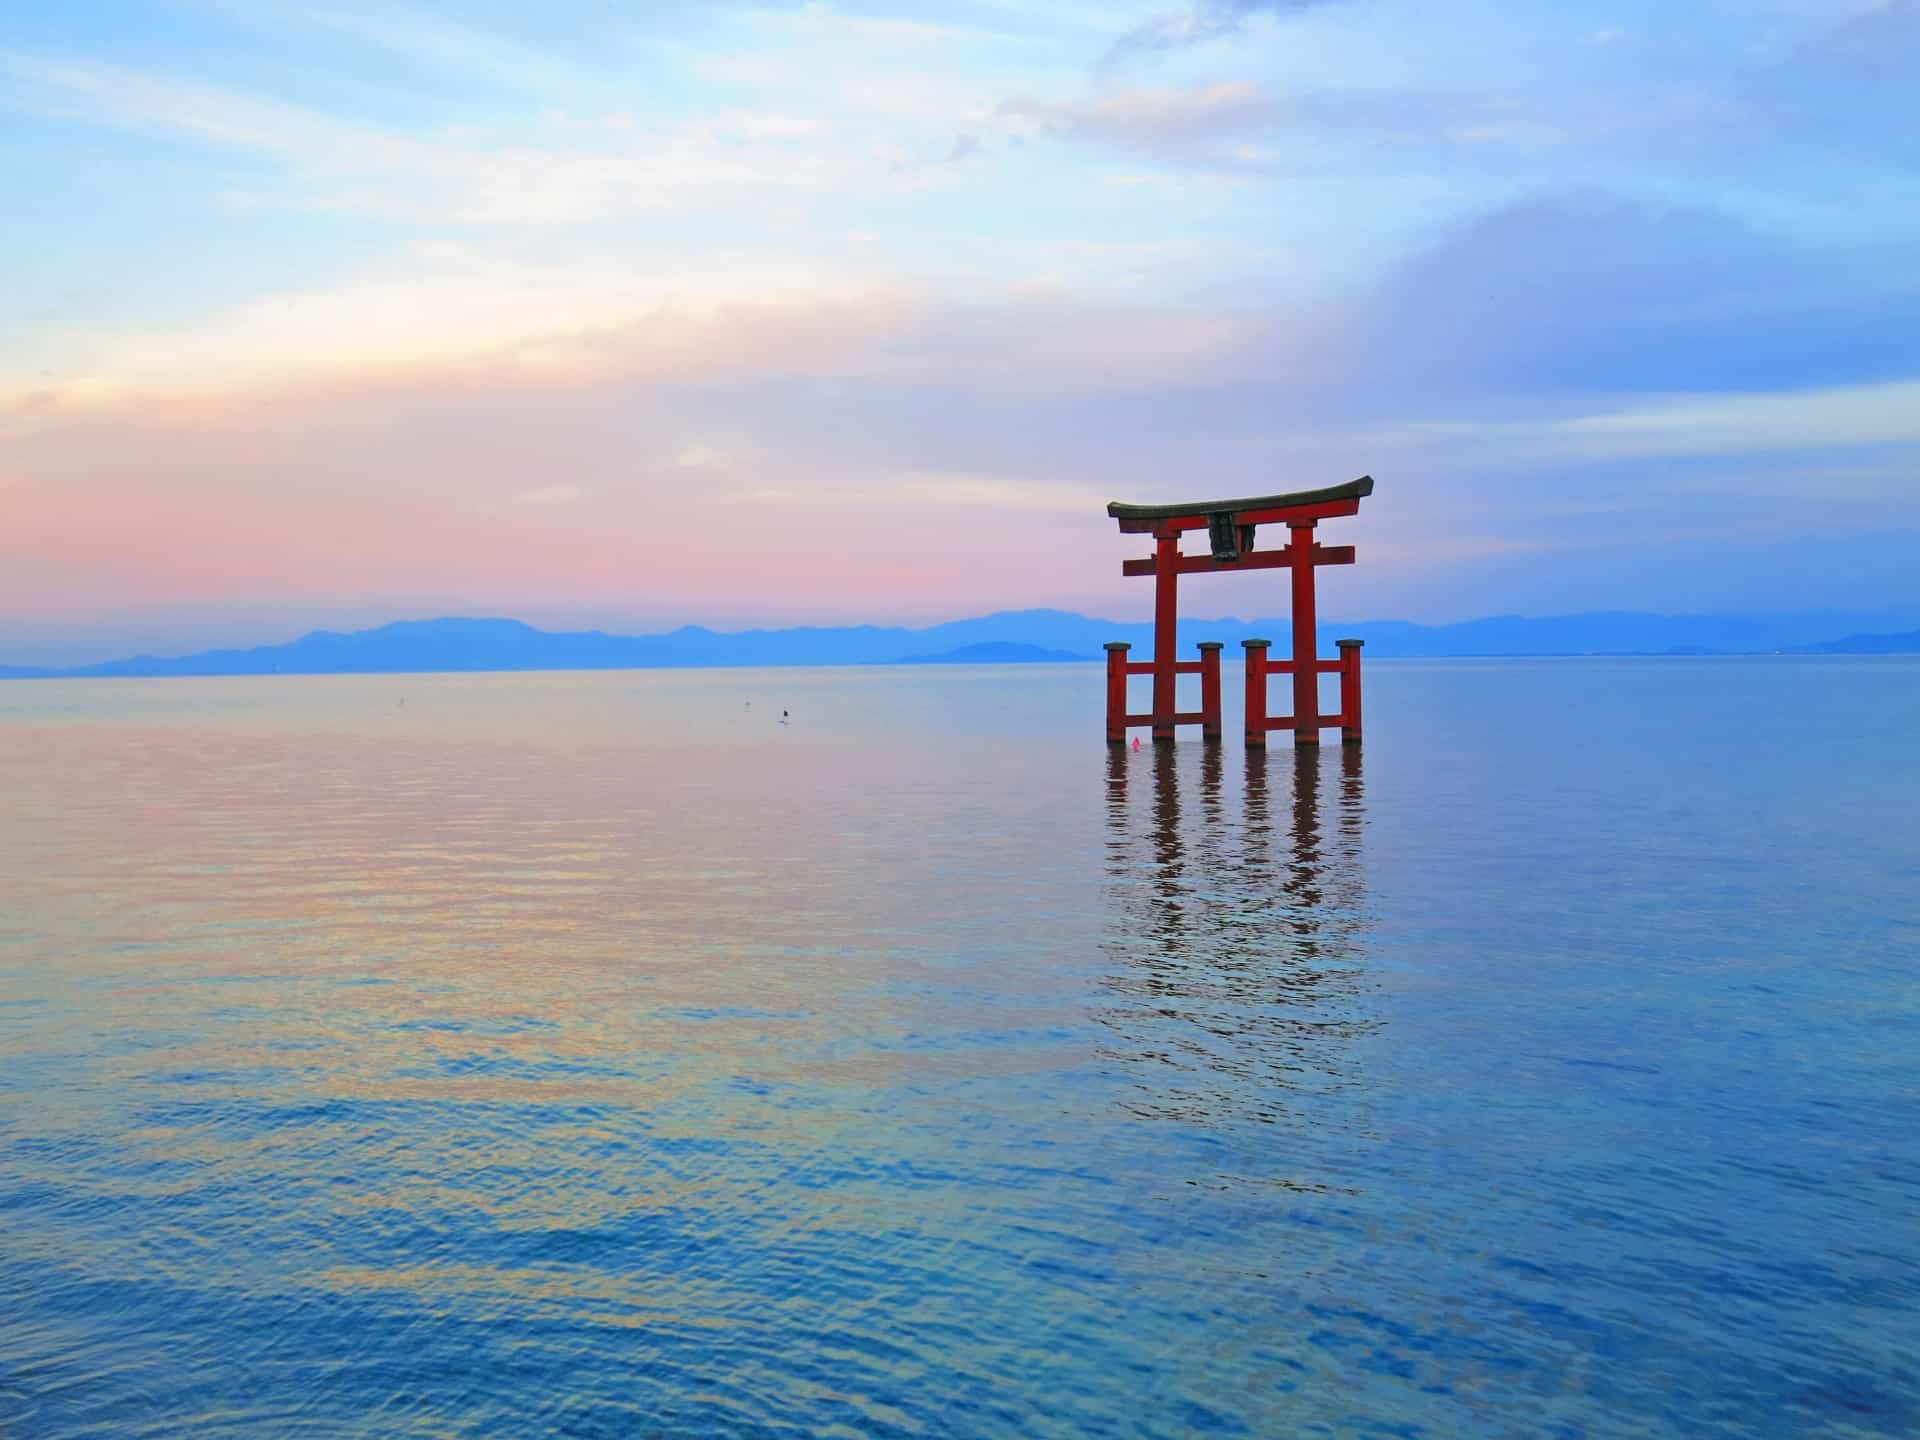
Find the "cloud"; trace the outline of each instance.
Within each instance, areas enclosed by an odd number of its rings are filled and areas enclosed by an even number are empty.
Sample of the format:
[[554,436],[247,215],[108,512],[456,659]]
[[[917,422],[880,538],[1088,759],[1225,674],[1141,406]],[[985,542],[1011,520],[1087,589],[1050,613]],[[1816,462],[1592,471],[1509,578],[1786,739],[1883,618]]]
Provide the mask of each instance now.
[[[277,5],[271,12],[273,20],[348,35],[392,54],[410,58],[434,70],[457,73],[511,89],[553,94],[577,94],[590,83],[583,70],[543,51],[450,20],[444,15],[386,4],[375,10],[313,5]],[[239,14],[253,13],[240,6]]]
[[1371,290],[1328,307],[1307,325],[1312,347],[1347,384],[1373,384],[1403,396],[1515,395],[1786,390],[1893,379],[1920,373],[1920,277],[1899,261],[1897,246],[1797,249],[1709,208],[1650,205],[1612,195],[1536,196],[1444,229],[1429,248],[1397,265]]
[[1027,98],[1009,99],[999,107],[998,116],[1041,134],[1095,138],[1153,150],[1188,150],[1200,143],[1272,121],[1279,113],[1279,103],[1270,93],[1244,82],[1223,82],[1182,89],[1133,89],[1082,102],[1050,102]]
[[[234,397],[317,387],[376,388],[408,385],[412,376],[469,389],[567,390],[634,381],[665,384],[771,375],[879,385],[964,385],[983,389],[1061,393],[1153,386],[1171,372],[1222,377],[1233,372],[1265,325],[1257,316],[1181,307],[1108,305],[1037,287],[976,287],[972,292],[772,266],[741,256],[649,254],[594,265],[512,264],[456,250],[431,249],[404,265],[333,286],[262,297],[190,325],[68,336],[63,349],[76,359],[54,374],[0,372],[0,427],[51,423],[72,410],[162,400],[221,404]],[[713,465],[721,452],[703,449],[689,457]]]
[[1253,16],[1265,15],[1284,18],[1337,0],[1199,0],[1186,9],[1158,13],[1121,37],[1107,53],[1102,65],[1113,65],[1135,54],[1176,50],[1238,35]]
[[414,132],[342,121],[320,111],[186,79],[89,61],[69,61],[17,52],[0,52],[0,70],[17,80],[17,103],[41,115],[144,135],[176,135],[222,148],[265,153],[289,162],[298,205],[319,211],[468,225],[564,226],[621,216],[713,205],[744,197],[897,185],[884,161],[852,147],[833,152],[815,143],[816,125],[786,114],[731,107],[672,125],[630,131],[599,124],[568,129],[526,123],[483,132],[442,130]]
[[856,281],[816,267],[724,252],[646,252],[588,262],[513,262],[457,246],[425,246],[399,261],[332,285],[264,295],[183,325],[67,335],[61,348],[72,359],[53,375],[0,372],[0,400],[74,403],[124,396],[217,396],[354,376],[379,385],[410,373],[471,374],[538,388],[589,383],[611,374],[656,375],[748,372],[797,364],[809,343],[830,357],[853,337],[885,331],[900,302],[883,278]]
[[1086,516],[1100,514],[1110,496],[1095,486],[1054,481],[1029,481],[990,475],[928,471],[902,471],[886,475],[867,486],[808,487],[758,486],[733,497],[741,503],[765,503],[842,508],[884,507],[985,509],[1000,512],[1029,512]]
[[[1920,379],[1793,392],[1669,397],[1654,405],[1554,422],[1547,430],[1581,453],[1610,456],[1735,455],[1762,452],[1920,444]],[[1908,482],[1920,482],[1920,476],[1908,471]]]
[[74,61],[16,51],[0,51],[0,70],[16,82],[16,105],[46,116],[148,134],[171,134],[219,145],[317,159],[344,159],[358,151],[382,150],[395,144],[395,138],[377,128],[338,120],[304,107],[235,92],[201,82],[92,61]]
[[670,465],[678,469],[713,471],[726,471],[732,469],[738,459],[731,451],[700,443],[684,445],[674,456]]
[[[1222,81],[1182,88],[1135,87],[1081,100],[1048,100],[1020,96],[1001,102],[995,117],[1015,133],[1122,147],[1177,162],[1181,168],[1248,174],[1328,172],[1327,142],[1358,139],[1376,153],[1386,147],[1449,148],[1557,144],[1600,125],[1591,116],[1555,115],[1550,110],[1498,96],[1388,93],[1333,89],[1278,92],[1244,81]],[[1284,156],[1271,146],[1289,135],[1304,140]]]
[[560,484],[540,487],[520,492],[512,497],[511,503],[518,506],[542,507],[569,503],[579,499],[583,492],[579,486]]
[[1920,167],[1920,4],[1920,0],[1869,0],[1848,7],[1848,14],[1808,36],[1781,62],[1747,73],[1738,89],[1751,111],[1745,118],[1765,122],[1790,144],[1842,140],[1873,147],[1870,153]]
[[[1524,419],[1446,419],[1392,423],[1349,434],[1344,443],[1384,456],[1397,454],[1401,465],[1442,457],[1447,467],[1495,467],[1509,471],[1590,462],[1779,455],[1920,448],[1920,378],[1888,382],[1793,391],[1675,395],[1624,406],[1591,409],[1591,402],[1571,413]],[[1854,467],[1848,474],[1878,478],[1872,494],[1856,483],[1851,500],[1920,502],[1920,471],[1899,466]],[[1802,501],[1828,499],[1824,483],[1802,481],[1794,492]],[[1742,483],[1738,493],[1757,499],[1756,490]]]
[[[1468,405],[1493,416],[1535,397],[1761,392],[1876,383],[1920,375],[1920,283],[1898,246],[1795,248],[1702,207],[1656,207],[1598,194],[1536,197],[1449,226],[1370,286],[1324,303],[1124,306],[1054,287],[951,287],[719,253],[634,252],[571,263],[513,263],[452,247],[426,247],[407,261],[331,286],[264,296],[190,325],[63,336],[59,367],[20,354],[18,374],[0,374],[0,424],[17,432],[79,409],[158,398],[223,397],[300,387],[405,385],[416,374],[436,385],[537,390],[791,377],[817,384],[952,387],[1056,397],[1135,391],[1146,405],[1197,405],[1217,387],[1266,387],[1270,412],[1322,418]],[[737,457],[718,443],[687,440],[673,462],[682,469],[719,469]],[[1063,278],[1092,262],[1062,256]]]

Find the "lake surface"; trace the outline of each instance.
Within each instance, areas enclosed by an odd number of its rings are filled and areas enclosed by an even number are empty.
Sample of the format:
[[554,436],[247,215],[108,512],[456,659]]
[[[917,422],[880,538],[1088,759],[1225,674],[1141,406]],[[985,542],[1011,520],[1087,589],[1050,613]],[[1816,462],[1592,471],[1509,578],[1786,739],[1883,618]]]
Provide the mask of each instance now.
[[1920,659],[1375,662],[1364,751],[1179,747],[1109,755],[1096,666],[47,682],[0,684],[0,1436],[1913,1436],[1920,1417]]

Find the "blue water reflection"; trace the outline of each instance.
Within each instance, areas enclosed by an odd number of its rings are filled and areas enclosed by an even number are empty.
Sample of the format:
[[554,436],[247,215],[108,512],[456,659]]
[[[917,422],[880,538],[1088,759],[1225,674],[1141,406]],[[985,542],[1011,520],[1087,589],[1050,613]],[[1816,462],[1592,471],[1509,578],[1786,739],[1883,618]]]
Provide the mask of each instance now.
[[[1350,1040],[1380,1023],[1369,1005],[1365,958],[1364,781],[1360,747],[1333,747],[1330,756],[1250,753],[1237,797],[1226,794],[1222,748],[1161,746],[1140,755],[1117,750],[1108,758],[1108,853],[1112,930],[1104,945],[1115,969],[1105,982],[1111,1000],[1093,1013],[1121,1041],[1102,1050],[1115,1058],[1138,1057],[1138,1090],[1128,1105],[1142,1115],[1189,1118],[1211,1127],[1246,1115],[1271,1123],[1305,1103],[1321,1125],[1327,1093],[1357,1080]],[[1131,766],[1150,767],[1150,794],[1136,801],[1129,780]],[[1274,771],[1286,791],[1277,806],[1268,792]],[[1323,818],[1323,787],[1333,789],[1334,814]]]

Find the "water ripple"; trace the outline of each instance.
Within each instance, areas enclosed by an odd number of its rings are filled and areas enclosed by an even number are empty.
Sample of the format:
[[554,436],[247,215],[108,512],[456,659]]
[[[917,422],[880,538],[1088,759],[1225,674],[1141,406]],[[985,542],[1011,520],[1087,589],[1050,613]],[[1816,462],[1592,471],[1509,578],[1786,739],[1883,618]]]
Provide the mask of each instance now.
[[[1793,707],[1801,672],[1680,662],[1656,667],[1664,711],[1722,739],[1716,761],[1631,740],[1648,670],[1592,665],[1378,667],[1368,754],[1178,748],[1102,756],[1086,672],[514,676],[17,685],[0,699],[0,1434],[34,1435],[1685,1436],[1918,1433],[1920,1014],[1912,992],[1920,778],[1906,748],[1838,731],[1812,767],[1823,719]],[[1920,715],[1920,668],[1834,666],[1825,716]]]

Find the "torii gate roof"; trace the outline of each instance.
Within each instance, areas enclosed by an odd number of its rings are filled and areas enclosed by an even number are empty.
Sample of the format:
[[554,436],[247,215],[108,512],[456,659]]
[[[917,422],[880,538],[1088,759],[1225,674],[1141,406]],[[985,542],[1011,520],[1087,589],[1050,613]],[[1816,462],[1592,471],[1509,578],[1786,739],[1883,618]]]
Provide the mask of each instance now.
[[1190,517],[1203,518],[1290,509],[1344,501],[1356,501],[1372,494],[1374,482],[1371,476],[1363,476],[1349,482],[1320,489],[1237,499],[1142,505],[1113,501],[1107,507],[1110,516],[1124,522],[1180,519]]

